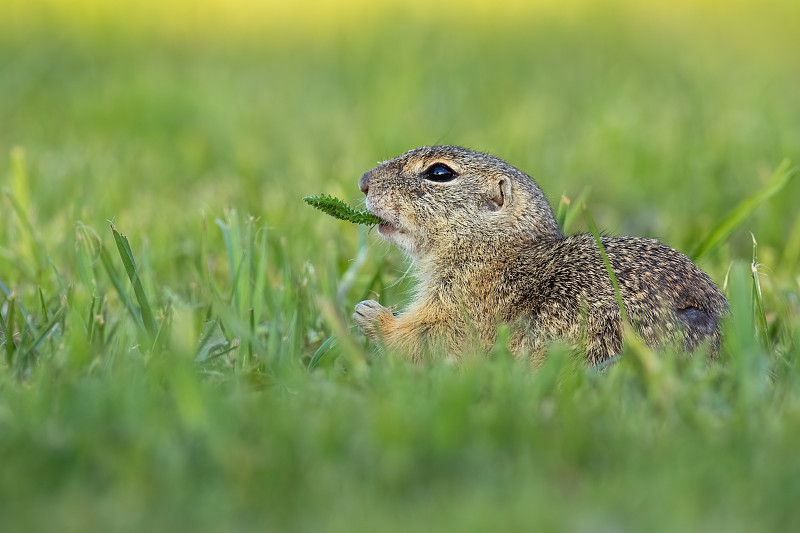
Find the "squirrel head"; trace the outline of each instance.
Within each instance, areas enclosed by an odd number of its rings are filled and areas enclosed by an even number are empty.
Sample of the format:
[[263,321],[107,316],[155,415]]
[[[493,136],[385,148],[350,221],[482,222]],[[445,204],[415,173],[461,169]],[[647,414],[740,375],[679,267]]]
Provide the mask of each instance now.
[[469,246],[470,248],[521,234],[537,239],[562,237],[554,215],[543,193],[528,175],[497,157],[455,146],[430,146],[411,150],[372,169],[360,178],[359,187],[366,196],[366,208],[386,221],[379,225],[378,234],[418,259],[446,248]]

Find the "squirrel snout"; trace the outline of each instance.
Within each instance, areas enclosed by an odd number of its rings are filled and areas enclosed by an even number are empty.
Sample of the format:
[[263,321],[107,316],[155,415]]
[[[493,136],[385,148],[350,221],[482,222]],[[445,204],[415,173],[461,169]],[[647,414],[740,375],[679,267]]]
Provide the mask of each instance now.
[[358,184],[360,189],[366,196],[368,194],[369,188],[369,180],[368,173],[366,173],[360,177]]

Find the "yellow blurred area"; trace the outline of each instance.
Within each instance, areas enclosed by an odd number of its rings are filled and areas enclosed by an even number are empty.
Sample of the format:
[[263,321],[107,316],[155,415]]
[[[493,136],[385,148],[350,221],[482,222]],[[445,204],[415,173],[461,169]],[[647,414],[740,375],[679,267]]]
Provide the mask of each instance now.
[[564,23],[577,22],[590,24],[603,15],[624,15],[632,23],[702,34],[722,32],[736,38],[779,43],[779,38],[796,33],[792,30],[800,19],[800,3],[796,0],[675,0],[661,1],[617,0],[501,0],[490,2],[482,0],[444,0],[433,3],[427,0],[390,0],[382,2],[371,0],[313,0],[291,1],[256,0],[142,0],[135,2],[120,0],[6,0],[0,27],[6,33],[21,35],[30,30],[56,28],[84,37],[111,32],[127,35],[154,35],[176,40],[200,41],[211,38],[237,38],[301,36],[318,40],[349,30],[370,29],[369,25],[377,22],[398,24],[427,23],[440,25],[445,32],[468,31],[456,23],[468,23],[468,29],[501,23],[512,25],[543,18]]

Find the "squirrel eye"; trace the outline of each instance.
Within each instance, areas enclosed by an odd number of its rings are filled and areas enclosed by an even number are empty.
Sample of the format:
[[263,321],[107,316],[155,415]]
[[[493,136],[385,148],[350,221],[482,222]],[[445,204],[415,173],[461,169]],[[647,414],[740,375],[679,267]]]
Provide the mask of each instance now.
[[433,165],[426,170],[424,174],[425,179],[436,182],[445,182],[453,180],[456,176],[455,172],[446,166],[440,163]]

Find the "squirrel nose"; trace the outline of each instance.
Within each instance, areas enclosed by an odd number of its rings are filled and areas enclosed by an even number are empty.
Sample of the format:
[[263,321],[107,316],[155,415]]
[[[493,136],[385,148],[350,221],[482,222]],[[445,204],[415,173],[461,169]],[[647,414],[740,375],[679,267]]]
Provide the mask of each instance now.
[[358,184],[361,191],[366,195],[368,194],[369,188],[369,179],[367,174],[364,174],[359,180]]

